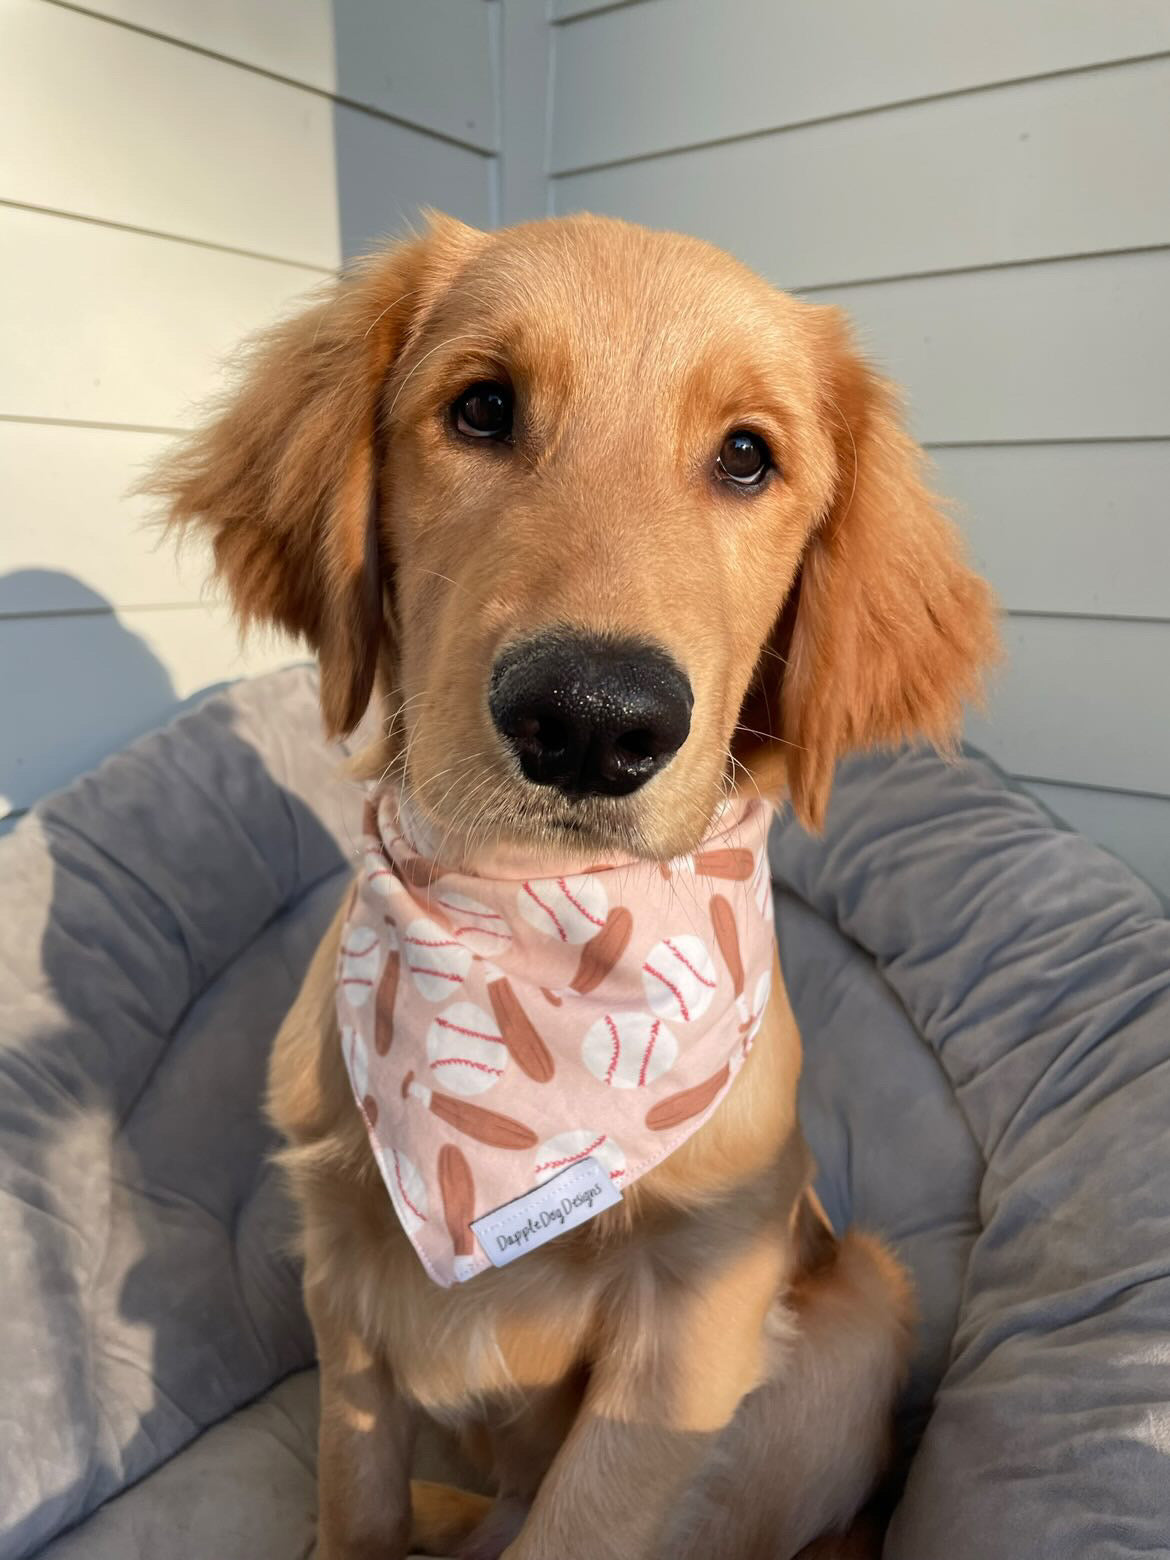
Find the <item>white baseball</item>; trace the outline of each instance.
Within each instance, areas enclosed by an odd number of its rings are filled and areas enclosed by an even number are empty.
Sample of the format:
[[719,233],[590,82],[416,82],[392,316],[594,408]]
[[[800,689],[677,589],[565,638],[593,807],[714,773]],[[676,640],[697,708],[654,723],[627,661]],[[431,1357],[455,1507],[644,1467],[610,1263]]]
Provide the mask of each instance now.
[[746,1027],[743,1045],[745,1055],[749,1051],[760,1028],[770,995],[772,975],[770,966],[759,976],[754,990],[751,1008],[744,1016]]
[[755,893],[757,907],[761,915],[770,915],[772,908],[772,885],[767,850],[765,845],[758,856],[752,880],[752,886]]
[[503,915],[489,906],[461,892],[447,888],[441,881],[430,896],[430,904],[439,908],[450,925],[451,933],[474,954],[491,957],[505,952],[512,942],[511,928]]
[[444,1009],[432,1022],[427,1032],[425,1045],[434,1086],[464,1095],[476,1095],[494,1086],[502,1077],[509,1057],[493,1017],[477,1005],[467,1002],[457,1002]]
[[395,1149],[384,1149],[375,1139],[373,1143],[376,1159],[402,1226],[408,1235],[413,1234],[428,1218],[428,1201],[426,1185],[418,1170],[405,1154]]
[[341,943],[339,955],[338,986],[351,1008],[361,1007],[367,1002],[377,982],[383,946],[380,934],[373,928],[356,925],[347,929]]
[[651,949],[642,967],[642,975],[646,998],[653,1013],[661,1018],[688,1023],[700,1017],[710,1004],[718,983],[716,967],[707,946],[695,935],[686,934],[663,939]]
[[661,1018],[648,1013],[603,1014],[587,1031],[582,1044],[582,1060],[591,1073],[605,1084],[620,1088],[636,1088],[652,1083],[669,1071],[677,1058],[678,1046],[674,1035]]
[[401,946],[404,962],[422,996],[433,1003],[441,1002],[456,994],[472,965],[474,955],[450,930],[425,917],[418,917],[410,922],[401,935]]
[[626,1157],[619,1144],[608,1134],[590,1129],[566,1131],[545,1141],[537,1149],[533,1175],[537,1183],[543,1183],[572,1164],[589,1157],[594,1157],[616,1182],[626,1174]]
[[341,1025],[340,1032],[344,1059],[355,1096],[359,1104],[363,1102],[368,1092],[369,1073],[368,1062],[368,1051],[365,1043],[357,1029],[350,1025]]
[[587,942],[604,927],[609,908],[607,893],[597,874],[586,874],[552,879],[539,879],[523,882],[518,892],[518,909],[523,919],[537,930],[562,943],[579,945]]
[[373,891],[384,897],[389,897],[397,880],[389,862],[384,854],[378,850],[368,850],[364,853],[362,870],[365,882]]

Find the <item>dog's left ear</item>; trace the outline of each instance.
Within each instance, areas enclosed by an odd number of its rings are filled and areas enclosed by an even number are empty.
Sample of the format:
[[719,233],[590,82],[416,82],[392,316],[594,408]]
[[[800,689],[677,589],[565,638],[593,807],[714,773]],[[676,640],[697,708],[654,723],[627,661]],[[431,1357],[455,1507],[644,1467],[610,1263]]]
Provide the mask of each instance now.
[[834,438],[836,476],[831,501],[810,538],[791,599],[782,618],[780,726],[787,783],[796,814],[810,829],[822,828],[835,767],[843,753],[922,738],[945,750],[959,735],[964,700],[979,698],[984,671],[999,655],[995,605],[989,586],[965,564],[960,537],[924,484],[922,451],[903,429],[894,391],[855,353],[842,315],[835,309],[817,308],[810,317],[822,357],[823,417]]
[[178,532],[201,531],[211,540],[217,578],[225,586],[243,626],[267,623],[304,639],[317,654],[321,673],[321,706],[328,734],[341,735],[359,723],[369,701],[380,652],[387,640],[386,597],[391,584],[383,526],[393,524],[386,510],[391,496],[379,493],[382,400],[390,376],[436,300],[485,235],[447,218],[433,216],[425,232],[358,263],[329,287],[319,303],[256,338],[237,382],[214,418],[183,441],[148,478],[142,489],[166,502],[167,523]]

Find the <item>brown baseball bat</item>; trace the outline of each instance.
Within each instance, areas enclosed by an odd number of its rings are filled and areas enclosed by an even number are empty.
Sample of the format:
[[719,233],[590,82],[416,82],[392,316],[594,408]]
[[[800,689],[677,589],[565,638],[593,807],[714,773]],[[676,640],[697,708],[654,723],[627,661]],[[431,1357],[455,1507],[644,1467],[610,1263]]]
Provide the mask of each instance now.
[[736,998],[744,992],[745,977],[734,914],[728,901],[721,895],[712,895],[710,903],[710,913],[717,941],[733,982]]
[[697,875],[713,878],[736,881],[749,879],[755,870],[755,858],[749,849],[741,847],[700,852],[694,859],[694,869]]
[[376,1126],[378,1115],[378,1108],[376,1099],[371,1094],[366,1094],[360,1107],[371,1132]]
[[633,921],[631,911],[619,905],[610,911],[601,930],[583,947],[576,974],[571,983],[571,989],[578,994],[586,994],[596,988],[614,968],[624,952],[632,933]]
[[486,1145],[511,1150],[525,1150],[536,1146],[539,1140],[536,1133],[522,1123],[500,1113],[432,1090],[416,1081],[412,1071],[407,1073],[402,1085],[402,1098],[415,1097],[449,1126]]
[[651,1108],[646,1117],[646,1126],[653,1131],[668,1130],[701,1113],[709,1106],[726,1084],[730,1076],[730,1064],[726,1063],[718,1072],[703,1082],[666,1098]]
[[375,998],[375,1027],[374,1036],[375,1050],[379,1056],[385,1056],[390,1049],[393,1037],[393,1014],[399,979],[400,956],[396,946],[388,953]]
[[458,1147],[446,1143],[440,1148],[437,1164],[437,1170],[447,1226],[456,1256],[472,1256],[474,1249],[474,1238],[469,1226],[475,1210],[475,1194],[473,1177],[467,1159]]
[[437,863],[427,858],[417,855],[411,855],[400,861],[393,861],[394,869],[405,881],[416,887],[429,890],[438,877],[440,870]]
[[537,1083],[547,1083],[554,1076],[555,1064],[551,1053],[524,1010],[509,981],[504,977],[487,983],[486,990],[502,1040],[524,1073]]

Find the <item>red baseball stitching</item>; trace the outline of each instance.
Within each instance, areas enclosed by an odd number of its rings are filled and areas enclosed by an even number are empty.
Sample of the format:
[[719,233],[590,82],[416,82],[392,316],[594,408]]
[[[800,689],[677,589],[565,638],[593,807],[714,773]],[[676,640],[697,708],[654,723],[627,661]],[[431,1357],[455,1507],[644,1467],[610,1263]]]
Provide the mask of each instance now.
[[447,1065],[467,1066],[480,1071],[502,1077],[503,1070],[470,1058],[458,1057],[449,1058],[436,1058],[429,1064],[432,1068],[436,1068]]
[[402,941],[416,946],[432,948],[451,947],[457,947],[461,946],[456,939],[426,939],[415,936],[404,936]]
[[510,932],[482,926],[464,925],[455,928],[457,936],[471,932],[481,936],[486,935],[495,936],[502,940],[510,940]]
[[447,900],[436,898],[436,902],[444,908],[457,911],[462,914],[498,920],[504,920],[503,916],[499,913],[488,910],[478,910],[466,905],[456,905]]
[[414,974],[423,974],[435,978],[446,979],[450,982],[461,984],[463,977],[455,973],[439,970],[423,965],[408,964],[408,969]]
[[660,980],[674,996],[679,1005],[684,1022],[690,1022],[690,1011],[678,986],[666,976],[646,962],[643,966],[643,970]]
[[705,977],[701,973],[673,943],[670,939],[665,939],[664,944],[685,967],[705,986],[709,989],[714,989],[717,983],[715,980],[711,980]]
[[606,1141],[608,1135],[603,1133],[579,1153],[556,1160],[536,1164],[534,1175],[546,1170],[554,1170],[575,1162],[591,1154]]
[[638,1081],[639,1086],[643,1086],[646,1081],[646,1076],[650,1060],[661,1026],[661,1021],[656,1019],[653,1024],[648,1044],[645,1050]]
[[620,1052],[620,1042],[616,1026],[610,1015],[605,1015],[605,1022],[609,1029],[613,1043],[613,1049],[611,1059],[604,1080],[608,1086],[611,1082],[619,1060]]
[[376,933],[371,932],[371,940],[365,948],[357,949],[343,945],[341,952],[343,957],[365,957],[377,947],[379,940]]
[[558,878],[557,882],[565,896],[583,917],[599,928],[605,927],[605,922],[590,912],[574,895],[568,888],[564,878]]
[[500,1043],[500,1036],[479,1032],[466,1028],[454,1023],[445,1017],[439,1016],[434,1021],[438,1026],[471,1038],[477,1038],[482,1040]]
[[427,1222],[427,1217],[412,1201],[406,1191],[403,1181],[398,1152],[392,1149],[396,1182],[403,1200],[412,1213],[423,1222]]
[[533,900],[551,919],[562,942],[568,942],[567,934],[559,919],[551,907],[542,900],[536,893],[529,882],[525,881],[522,886],[524,890]]

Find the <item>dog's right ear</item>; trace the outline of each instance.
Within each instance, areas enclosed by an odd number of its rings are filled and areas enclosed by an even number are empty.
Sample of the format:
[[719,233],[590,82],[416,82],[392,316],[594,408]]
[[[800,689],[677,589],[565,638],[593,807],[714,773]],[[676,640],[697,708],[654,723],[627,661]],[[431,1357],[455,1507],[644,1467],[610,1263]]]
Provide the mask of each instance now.
[[332,736],[348,732],[359,722],[369,701],[384,627],[384,590],[389,581],[379,527],[379,409],[388,375],[443,289],[486,235],[448,219],[435,216],[424,234],[357,263],[315,307],[259,336],[244,361],[240,378],[214,419],[184,440],[147,479],[143,489],[165,501],[170,527],[209,534],[218,578],[226,588],[242,625],[270,624],[303,638],[316,651],[321,669],[321,702],[326,729]]

